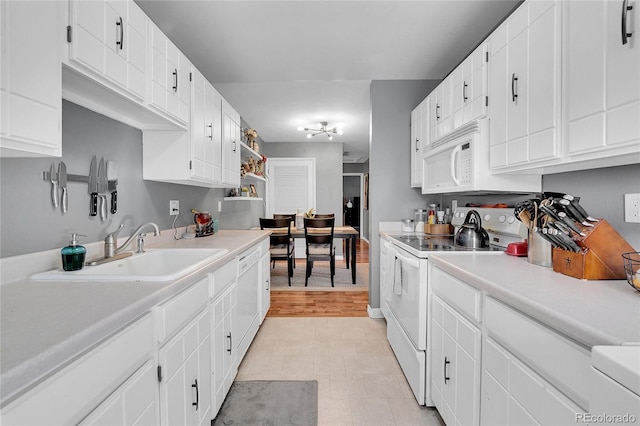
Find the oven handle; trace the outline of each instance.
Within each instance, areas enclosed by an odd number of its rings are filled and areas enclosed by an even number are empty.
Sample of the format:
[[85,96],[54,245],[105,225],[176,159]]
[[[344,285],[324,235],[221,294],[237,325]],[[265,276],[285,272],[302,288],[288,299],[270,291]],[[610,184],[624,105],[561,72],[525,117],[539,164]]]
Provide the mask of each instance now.
[[419,268],[420,266],[420,262],[416,259],[409,258],[402,255],[398,253],[395,253],[395,257],[400,260],[400,261],[409,265],[415,268]]

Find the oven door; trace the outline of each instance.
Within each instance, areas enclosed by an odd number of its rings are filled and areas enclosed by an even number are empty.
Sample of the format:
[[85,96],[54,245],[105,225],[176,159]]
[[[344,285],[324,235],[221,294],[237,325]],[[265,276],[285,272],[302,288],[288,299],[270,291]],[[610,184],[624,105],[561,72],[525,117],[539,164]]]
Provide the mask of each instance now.
[[389,246],[390,266],[387,288],[384,295],[388,309],[393,315],[413,345],[418,350],[425,350],[427,333],[427,260],[418,258],[399,247],[392,244]]

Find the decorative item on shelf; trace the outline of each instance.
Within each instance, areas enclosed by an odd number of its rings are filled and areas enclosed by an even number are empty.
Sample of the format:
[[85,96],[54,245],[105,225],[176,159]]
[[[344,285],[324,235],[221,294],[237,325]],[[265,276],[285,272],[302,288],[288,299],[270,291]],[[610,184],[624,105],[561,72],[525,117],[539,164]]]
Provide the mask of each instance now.
[[239,196],[238,189],[239,188],[230,188],[228,196],[231,197],[237,197]]
[[259,151],[259,147],[257,141],[257,139],[258,135],[256,130],[251,128],[244,130],[244,132],[247,142],[247,146],[257,152]]
[[254,184],[250,184],[249,187],[250,188],[249,195],[252,197],[256,197],[258,196],[256,188]]
[[249,197],[249,188],[247,186],[243,186],[242,188],[241,186],[241,196],[244,197]]
[[249,172],[255,174],[256,169],[256,165],[257,161],[252,157],[251,156],[248,160]]
[[261,159],[257,161],[256,166],[256,170],[255,174],[259,176],[262,176],[266,178],[265,170],[264,166],[265,167],[267,159],[264,155],[261,154]]
[[309,139],[316,135],[321,134],[326,134],[329,140],[332,140],[333,138],[332,134],[337,134],[342,135],[343,133],[341,126],[337,126],[332,128],[327,128],[329,122],[323,121],[318,123],[318,128],[303,127],[301,126],[297,128],[300,131],[305,131],[309,132],[306,137]]

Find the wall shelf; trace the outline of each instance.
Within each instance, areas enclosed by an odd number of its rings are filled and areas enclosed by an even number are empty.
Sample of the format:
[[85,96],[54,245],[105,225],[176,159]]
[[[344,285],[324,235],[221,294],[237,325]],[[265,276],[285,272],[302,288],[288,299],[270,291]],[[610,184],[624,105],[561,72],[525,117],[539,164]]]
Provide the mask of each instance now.
[[263,198],[259,197],[245,197],[239,196],[241,197],[224,197],[223,200],[226,201],[263,201]]
[[252,173],[247,173],[241,178],[249,178],[266,182],[267,179],[263,176],[256,175]]
[[263,158],[262,157],[260,153],[256,151],[251,148],[245,143],[241,141],[240,144],[242,149],[246,150],[247,151],[252,155],[256,156],[259,159]]

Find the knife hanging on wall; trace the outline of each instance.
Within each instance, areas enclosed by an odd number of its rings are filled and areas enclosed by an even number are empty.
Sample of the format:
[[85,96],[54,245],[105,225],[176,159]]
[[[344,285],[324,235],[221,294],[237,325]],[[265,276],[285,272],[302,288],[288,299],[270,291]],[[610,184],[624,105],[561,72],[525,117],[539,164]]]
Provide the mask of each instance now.
[[101,158],[98,168],[98,197],[100,200],[100,217],[101,221],[105,221],[107,216],[107,195],[108,187],[106,173],[106,167],[105,163],[104,158]]
[[97,216],[98,200],[98,183],[97,160],[95,154],[91,161],[89,176],[89,182],[88,189],[90,196],[90,216]]
[[50,183],[52,184],[51,191],[51,200],[54,208],[57,209],[58,205],[58,180],[55,168],[55,162],[52,162],[51,166],[50,167]]
[[67,184],[67,174],[66,167],[65,163],[61,161],[59,165],[58,172],[58,185],[62,192],[60,201],[62,212],[66,214],[68,207]]
[[112,161],[107,161],[107,167],[106,165],[107,173],[108,185],[108,189],[111,193],[110,213],[114,215],[117,211],[117,180],[118,168],[116,163]]

